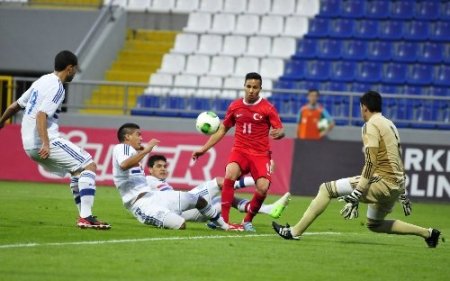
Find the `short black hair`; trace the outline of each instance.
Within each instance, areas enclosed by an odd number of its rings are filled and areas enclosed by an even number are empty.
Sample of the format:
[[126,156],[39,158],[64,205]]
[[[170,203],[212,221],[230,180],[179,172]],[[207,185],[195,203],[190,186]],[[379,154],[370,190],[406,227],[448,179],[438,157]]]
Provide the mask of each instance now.
[[118,129],[117,133],[117,137],[120,143],[124,142],[126,133],[127,134],[129,134],[134,130],[140,129],[140,128],[137,124],[133,123],[125,123]]
[[312,89],[308,89],[308,95],[313,92],[316,92],[319,97],[320,94],[319,90],[315,88],[310,88]]
[[64,50],[60,52],[55,56],[54,65],[54,70],[57,71],[63,71],[66,67],[70,65],[77,66],[78,64],[78,60],[76,55],[70,51],[66,50]]
[[262,79],[261,75],[255,72],[249,72],[251,73],[247,73],[245,77],[245,83],[247,80],[256,79],[254,80],[259,80],[260,82],[260,86],[262,86]]
[[152,167],[153,167],[156,161],[162,161],[167,162],[167,160],[165,156],[158,154],[157,154],[150,156],[148,159],[147,163],[147,167],[151,168]]
[[364,94],[364,95],[360,97],[360,104],[365,105],[370,112],[382,112],[382,98],[380,94],[376,91],[369,91]]

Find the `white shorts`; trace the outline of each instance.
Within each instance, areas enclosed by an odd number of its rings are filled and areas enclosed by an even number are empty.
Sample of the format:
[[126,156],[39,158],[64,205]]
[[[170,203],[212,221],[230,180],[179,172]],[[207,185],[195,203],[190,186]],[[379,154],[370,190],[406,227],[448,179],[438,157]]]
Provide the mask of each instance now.
[[39,149],[34,149],[26,150],[27,155],[41,166],[47,171],[57,175],[63,177],[68,173],[73,173],[78,171],[85,167],[92,162],[93,162],[92,157],[89,153],[84,150],[71,142],[65,139],[61,138],[54,139],[50,143],[50,153],[49,158],[43,159],[38,155]]
[[179,229],[186,220],[181,215],[182,212],[187,210],[194,209],[198,200],[198,196],[185,192],[175,191],[154,192],[149,192],[133,204],[130,209],[131,212],[141,223],[163,228],[175,229]]

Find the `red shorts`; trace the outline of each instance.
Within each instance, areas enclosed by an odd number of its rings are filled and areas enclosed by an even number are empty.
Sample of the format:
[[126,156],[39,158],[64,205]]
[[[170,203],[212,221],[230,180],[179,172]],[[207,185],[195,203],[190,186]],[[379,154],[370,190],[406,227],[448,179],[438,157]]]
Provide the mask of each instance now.
[[271,182],[270,163],[271,159],[269,155],[263,155],[259,156],[251,155],[238,151],[232,151],[229,157],[228,163],[234,162],[238,164],[240,168],[243,175],[250,173],[255,181],[260,178],[263,177],[267,179]]

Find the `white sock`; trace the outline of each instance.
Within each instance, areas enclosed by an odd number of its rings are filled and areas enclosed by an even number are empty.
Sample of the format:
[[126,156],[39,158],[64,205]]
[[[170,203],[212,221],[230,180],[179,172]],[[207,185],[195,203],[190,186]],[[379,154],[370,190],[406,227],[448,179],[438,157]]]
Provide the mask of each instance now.
[[80,201],[80,217],[84,218],[92,215],[92,207],[93,207],[96,188],[95,184],[95,180],[96,174],[90,171],[86,170],[81,172],[78,183],[79,187]]
[[223,229],[226,230],[229,228],[228,224],[224,221],[219,212],[208,203],[208,205],[202,209],[199,209],[199,212],[203,215],[207,217],[218,225]]
[[235,197],[233,202],[237,210],[244,213],[248,212],[247,211],[247,207],[248,209],[249,203],[250,201],[247,199]]
[[79,176],[71,176],[71,179],[70,186],[73,196],[73,197],[79,213],[80,213],[80,199],[78,181],[79,183]]
[[267,205],[263,204],[263,206],[262,204],[258,212],[259,213],[266,214],[270,214],[271,210],[272,212],[273,205],[271,204]]
[[250,186],[254,186],[255,184],[255,182],[253,178],[251,177],[244,177],[235,182],[234,187],[235,189],[239,189],[244,188]]

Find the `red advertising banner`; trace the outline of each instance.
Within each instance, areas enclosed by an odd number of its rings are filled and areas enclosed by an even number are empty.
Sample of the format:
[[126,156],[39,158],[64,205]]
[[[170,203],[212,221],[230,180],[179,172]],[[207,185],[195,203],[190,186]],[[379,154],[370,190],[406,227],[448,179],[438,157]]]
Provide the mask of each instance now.
[[[233,135],[225,136],[218,144],[196,161],[191,160],[192,152],[202,146],[208,137],[193,133],[183,133],[143,131],[143,141],[148,141],[152,138],[160,139],[160,145],[151,152],[166,155],[169,163],[169,174],[168,182],[177,188],[188,189],[204,181],[219,176],[223,177],[228,157],[233,141]],[[47,172],[30,159],[23,151],[19,125],[8,125],[0,131],[0,154],[3,160],[0,165],[0,180],[32,181],[37,182],[62,182],[67,183],[68,179],[60,178]],[[115,144],[117,144],[116,130],[110,129],[103,129],[68,127],[64,127],[60,129],[62,136],[90,152],[97,165],[97,185],[113,185],[112,178],[112,151]],[[282,194],[289,191],[290,184],[293,149],[293,139],[283,139],[278,141],[272,141],[273,158],[276,164],[276,168],[273,177],[273,182],[270,189],[270,194]],[[147,157],[142,161],[146,163]]]

